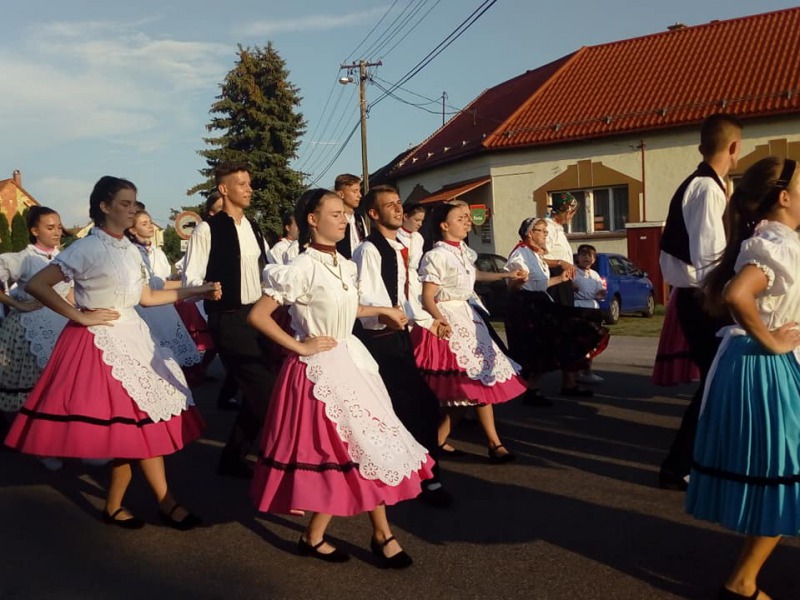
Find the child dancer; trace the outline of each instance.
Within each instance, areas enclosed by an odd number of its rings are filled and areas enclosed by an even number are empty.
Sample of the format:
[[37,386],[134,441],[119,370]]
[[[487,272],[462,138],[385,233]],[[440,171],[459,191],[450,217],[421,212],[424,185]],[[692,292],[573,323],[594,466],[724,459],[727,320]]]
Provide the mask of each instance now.
[[800,423],[797,416],[800,393],[800,366],[798,359],[800,308],[800,244],[796,231],[800,225],[800,175],[793,160],[768,157],[749,167],[738,184],[726,212],[728,240],[719,264],[705,279],[706,308],[716,317],[727,307],[735,318],[735,325],[727,327],[709,373],[699,419],[685,509],[698,518],[715,522],[747,536],[736,564],[719,593],[721,599],[767,598],[759,592],[757,578],[763,565],[783,535],[798,535],[800,519]]
[[[169,304],[147,307],[138,306],[136,310],[143,319],[160,345],[170,349],[180,365],[185,368],[197,365],[202,359],[198,349],[174,306]],[[125,233],[140,253],[147,272],[149,287],[154,290],[169,289],[178,289],[181,285],[179,281],[170,281],[171,266],[164,252],[153,243],[155,231],[150,215],[145,210],[138,210],[135,215],[133,225]],[[203,374],[195,372],[193,379],[201,378]]]
[[[598,273],[592,267],[597,259],[597,252],[595,247],[589,244],[580,244],[577,250],[577,256],[575,277],[572,281],[575,294],[574,306],[580,308],[597,310],[597,322],[603,322],[599,312],[599,300],[603,300],[606,296],[607,291],[605,283]],[[591,384],[602,383],[605,379],[591,371],[591,360],[588,360],[586,368],[578,376],[578,383]]]
[[[492,281],[500,279],[525,279],[525,272],[486,273],[476,271],[474,263],[478,255],[463,243],[472,227],[469,207],[463,202],[441,204],[433,211],[432,224],[437,241],[433,249],[424,255],[420,264],[420,278],[423,283],[422,299],[423,307],[442,324],[438,337],[422,326],[411,330],[417,364],[442,405],[449,408],[473,406],[487,439],[489,460],[493,463],[504,463],[516,458],[503,445],[496,431],[492,405],[505,402],[524,393],[526,389],[518,374],[518,366],[507,358],[493,340],[487,325],[478,310],[488,313],[473,291],[476,278],[482,281]],[[455,451],[446,445],[451,429],[451,415],[449,410],[440,424],[438,440],[443,454]]]
[[[90,215],[96,224],[91,234],[73,243],[31,279],[25,290],[46,306],[70,319],[58,340],[48,364],[11,427],[5,443],[16,450],[37,455],[94,458],[116,457],[111,466],[111,481],[102,517],[104,522],[130,530],[144,525],[121,505],[132,476],[132,462],[138,462],[157,499],[162,520],[171,527],[186,531],[202,522],[175,501],[167,484],[163,455],[173,453],[199,436],[203,424],[179,367],[173,357],[155,345],[147,327],[134,309],[137,304],[152,305],[171,302],[197,294],[219,297],[219,285],[214,283],[178,290],[151,290],[147,284],[147,272],[140,255],[123,233],[133,224],[137,188],[127,180],[106,176],[99,180],[90,195]],[[54,288],[66,278],[73,280],[76,307],[70,306]]]
[[[431,478],[432,460],[398,420],[373,358],[352,332],[356,317],[381,316],[401,328],[408,320],[400,309],[358,306],[356,266],[336,252],[335,244],[343,238],[347,223],[341,198],[329,190],[317,189],[306,192],[298,202],[295,213],[300,230],[300,245],[312,244],[288,266],[276,265],[265,268],[264,295],[252,309],[247,321],[259,331],[291,352],[278,376],[266,418],[259,460],[251,490],[259,511],[289,513],[299,510],[315,512],[298,543],[299,553],[330,562],[343,562],[350,557],[324,540],[324,533],[333,515],[347,516],[369,511],[373,529],[371,549],[385,567],[404,568],[412,563],[390,531],[385,506],[418,496],[422,479]],[[271,316],[279,305],[288,305],[297,339],[288,335]]]
[[423,254],[424,238],[419,232],[425,219],[426,207],[418,203],[412,203],[403,206],[403,224],[397,233],[397,240],[405,246],[408,250],[409,283],[410,287],[409,293],[414,295],[421,302],[422,285],[418,275],[419,265]]

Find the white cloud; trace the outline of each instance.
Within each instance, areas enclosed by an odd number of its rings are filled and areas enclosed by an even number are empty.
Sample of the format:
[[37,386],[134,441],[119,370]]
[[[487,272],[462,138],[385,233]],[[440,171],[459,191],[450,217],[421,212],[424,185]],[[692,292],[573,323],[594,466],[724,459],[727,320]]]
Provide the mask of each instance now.
[[242,30],[244,34],[252,36],[269,36],[277,34],[292,32],[317,31],[348,27],[373,20],[377,16],[386,13],[386,5],[343,15],[309,15],[297,18],[283,19],[273,19],[254,21],[244,26]]
[[27,190],[36,190],[35,197],[41,204],[49,207],[59,212],[64,227],[82,226],[89,222],[89,196],[95,181],[55,177],[45,177],[38,180],[24,181]]
[[88,21],[36,24],[27,29],[23,43],[16,47],[0,47],[0,69],[6,81],[17,82],[5,87],[0,97],[0,122],[6,138],[15,140],[15,148],[5,148],[0,155],[15,151],[31,150],[77,140],[100,139],[113,142],[119,140],[144,152],[160,147],[177,125],[187,125],[190,101],[199,94],[207,95],[225,75],[233,49],[221,44],[153,38],[130,25],[111,22]]

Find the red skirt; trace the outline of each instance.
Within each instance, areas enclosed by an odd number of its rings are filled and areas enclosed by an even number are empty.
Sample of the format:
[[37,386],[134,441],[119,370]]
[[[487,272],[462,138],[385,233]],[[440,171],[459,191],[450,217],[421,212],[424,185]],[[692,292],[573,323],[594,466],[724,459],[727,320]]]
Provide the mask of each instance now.
[[433,460],[428,456],[419,471],[413,472],[394,487],[379,480],[364,478],[348,453],[346,445],[337,432],[335,424],[326,416],[324,403],[313,396],[314,384],[306,377],[306,365],[295,355],[291,355],[283,364],[269,404],[257,465],[251,487],[251,495],[259,511],[288,514],[294,509],[343,516],[350,516],[371,510],[380,505],[391,505],[418,496],[421,491],[421,481],[432,477]]
[[214,348],[214,344],[208,324],[197,307],[195,302],[187,301],[177,301],[174,306],[199,351],[206,351]]
[[59,337],[49,362],[14,421],[5,440],[6,445],[25,453],[43,456],[94,458],[143,459],[174,453],[200,436],[205,423],[194,405],[168,420],[155,422],[139,408],[120,382],[112,376],[112,368],[104,362],[102,352],[95,346],[93,333],[87,328],[70,321]]
[[660,337],[652,377],[653,383],[660,386],[671,386],[700,380],[700,371],[690,357],[688,343],[683,333],[677,314],[676,294],[672,293],[669,299]]
[[417,326],[412,329],[411,335],[416,363],[420,369],[424,378],[438,398],[441,405],[464,405],[466,399],[469,405],[479,405],[503,403],[519,396],[527,390],[520,376],[515,375],[504,382],[498,382],[490,386],[469,377],[467,373],[458,363],[455,355],[451,350],[447,340],[438,338],[426,328]]

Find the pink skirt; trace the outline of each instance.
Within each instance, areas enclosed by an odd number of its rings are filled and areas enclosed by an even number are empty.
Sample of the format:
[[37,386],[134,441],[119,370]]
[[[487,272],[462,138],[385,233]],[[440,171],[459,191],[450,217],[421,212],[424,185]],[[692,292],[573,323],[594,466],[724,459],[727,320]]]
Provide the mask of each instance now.
[[364,478],[348,453],[346,445],[338,435],[335,424],[326,417],[324,404],[313,396],[314,385],[306,376],[306,365],[295,355],[291,355],[283,364],[269,404],[257,465],[251,487],[251,495],[259,511],[287,514],[294,509],[343,516],[350,516],[371,510],[380,505],[392,505],[404,500],[415,498],[421,491],[421,481],[432,477],[433,460],[428,455],[420,470],[404,478],[399,485],[391,486],[379,480]]
[[690,357],[688,343],[684,335],[678,318],[676,296],[673,292],[670,296],[660,337],[652,377],[653,383],[660,386],[671,386],[700,380],[700,371]]
[[424,327],[414,327],[410,333],[414,349],[415,360],[424,378],[438,398],[441,405],[445,406],[462,405],[480,405],[504,403],[523,394],[527,389],[522,380],[517,374],[504,382],[498,382],[493,385],[484,385],[481,381],[471,379],[463,368],[458,363],[455,355],[451,350],[447,340],[439,338]]
[[174,306],[196,346],[199,351],[206,351],[214,348],[214,344],[208,324],[201,314],[195,302],[185,301],[177,301]]
[[95,346],[93,333],[83,326],[70,322],[62,332],[46,367],[14,421],[5,440],[6,445],[25,453],[43,456],[86,458],[144,459],[174,453],[200,436],[205,423],[195,406],[168,420],[155,422],[139,408],[120,382],[113,377],[111,367],[104,362],[102,352]]

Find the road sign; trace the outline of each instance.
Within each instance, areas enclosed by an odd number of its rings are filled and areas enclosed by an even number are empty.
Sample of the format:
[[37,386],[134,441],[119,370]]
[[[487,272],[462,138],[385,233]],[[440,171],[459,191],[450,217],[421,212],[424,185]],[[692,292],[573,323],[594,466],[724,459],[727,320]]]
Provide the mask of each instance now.
[[199,214],[193,211],[184,211],[177,215],[175,219],[175,228],[178,235],[181,239],[186,240],[189,238],[196,227],[202,220]]

